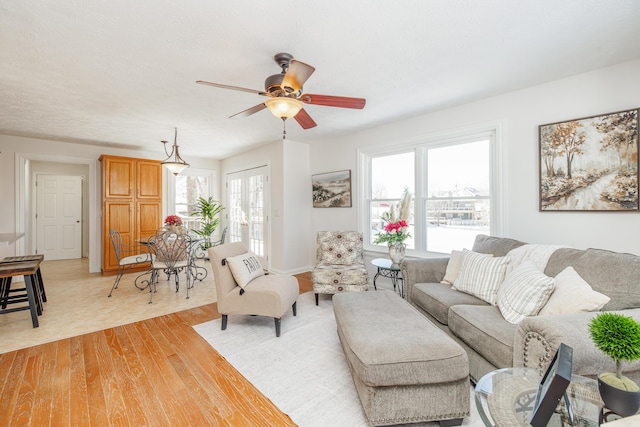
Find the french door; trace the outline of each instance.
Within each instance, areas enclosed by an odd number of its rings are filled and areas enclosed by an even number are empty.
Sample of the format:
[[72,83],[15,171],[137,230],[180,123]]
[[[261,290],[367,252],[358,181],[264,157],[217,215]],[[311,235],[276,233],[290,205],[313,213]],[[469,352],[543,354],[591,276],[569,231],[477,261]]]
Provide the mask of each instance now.
[[264,268],[268,267],[268,206],[268,169],[266,165],[261,167],[233,173],[227,175],[227,202],[229,225],[228,232],[229,242],[241,241],[256,255]]

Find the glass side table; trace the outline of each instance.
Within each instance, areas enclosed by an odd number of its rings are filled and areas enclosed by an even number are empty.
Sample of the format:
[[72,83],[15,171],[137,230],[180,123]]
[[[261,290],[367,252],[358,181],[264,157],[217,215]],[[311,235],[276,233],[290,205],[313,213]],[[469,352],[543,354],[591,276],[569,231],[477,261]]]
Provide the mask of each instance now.
[[[536,370],[529,368],[505,368],[488,373],[479,380],[475,388],[475,403],[481,418],[485,425],[491,427],[507,427],[528,426],[538,387],[541,377]],[[599,393],[596,381],[582,376],[573,375],[567,393],[574,418],[574,426],[595,427],[599,426],[600,411],[603,406]],[[564,399],[561,399],[555,414],[550,419],[548,426],[571,426],[570,419]]]
[[373,281],[374,287],[377,291],[376,281],[379,276],[390,278],[392,282],[394,290],[398,292],[403,299],[404,297],[403,278],[399,275],[401,270],[399,265],[393,264],[391,260],[386,258],[376,258],[371,261],[371,264],[377,267],[377,271],[375,275]]

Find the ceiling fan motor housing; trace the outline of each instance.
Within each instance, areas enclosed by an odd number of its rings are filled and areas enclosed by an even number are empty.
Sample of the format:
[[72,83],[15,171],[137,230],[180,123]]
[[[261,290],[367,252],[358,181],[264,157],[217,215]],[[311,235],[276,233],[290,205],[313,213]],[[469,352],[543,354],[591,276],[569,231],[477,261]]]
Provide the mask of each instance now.
[[280,93],[284,92],[281,86],[282,81],[284,77],[284,74],[275,74],[270,76],[265,79],[265,91],[270,94],[274,96],[279,96]]

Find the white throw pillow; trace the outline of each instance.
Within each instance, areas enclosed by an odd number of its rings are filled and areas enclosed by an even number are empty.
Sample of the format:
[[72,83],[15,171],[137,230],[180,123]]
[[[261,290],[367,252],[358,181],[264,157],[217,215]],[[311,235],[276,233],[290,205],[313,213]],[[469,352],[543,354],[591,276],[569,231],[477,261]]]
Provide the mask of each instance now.
[[463,252],[456,250],[452,250],[450,258],[447,265],[445,275],[441,283],[446,284],[453,285],[456,279],[458,278],[462,262],[462,258]]
[[239,286],[243,288],[255,278],[264,275],[264,271],[260,263],[255,254],[251,252],[247,252],[247,253],[233,257],[226,258],[227,263],[235,280]]
[[455,281],[453,287],[455,289],[475,296],[493,305],[496,303],[496,295],[499,287],[504,279],[506,270],[509,260],[507,257],[494,257],[490,254],[483,254],[463,249],[462,262],[459,276]]
[[546,303],[554,290],[555,283],[553,278],[547,276],[539,270],[533,261],[528,260],[523,262],[506,276],[504,281],[498,290],[497,299],[497,305],[505,320],[513,324],[517,324],[527,316],[535,316]]
[[556,285],[555,290],[546,304],[537,315],[551,315],[582,312],[600,311],[609,301],[609,297],[593,290],[589,284],[577,273],[573,267],[569,266],[559,273],[555,278]]

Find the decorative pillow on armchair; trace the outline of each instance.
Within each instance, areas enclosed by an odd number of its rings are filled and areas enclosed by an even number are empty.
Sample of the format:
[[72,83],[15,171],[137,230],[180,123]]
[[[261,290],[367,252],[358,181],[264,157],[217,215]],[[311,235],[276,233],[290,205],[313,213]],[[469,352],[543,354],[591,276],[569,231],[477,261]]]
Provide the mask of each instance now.
[[509,260],[507,257],[494,257],[489,254],[483,254],[463,249],[461,268],[458,278],[454,282],[453,288],[462,292],[473,295],[493,305],[496,305],[496,295],[499,287],[503,282]]
[[345,232],[319,232],[317,241],[321,264],[332,265],[348,265],[353,264],[359,259],[362,246],[362,233],[351,231]]
[[264,271],[254,252],[248,252],[241,255],[226,258],[226,261],[237,284],[243,289],[251,280],[264,275]]

